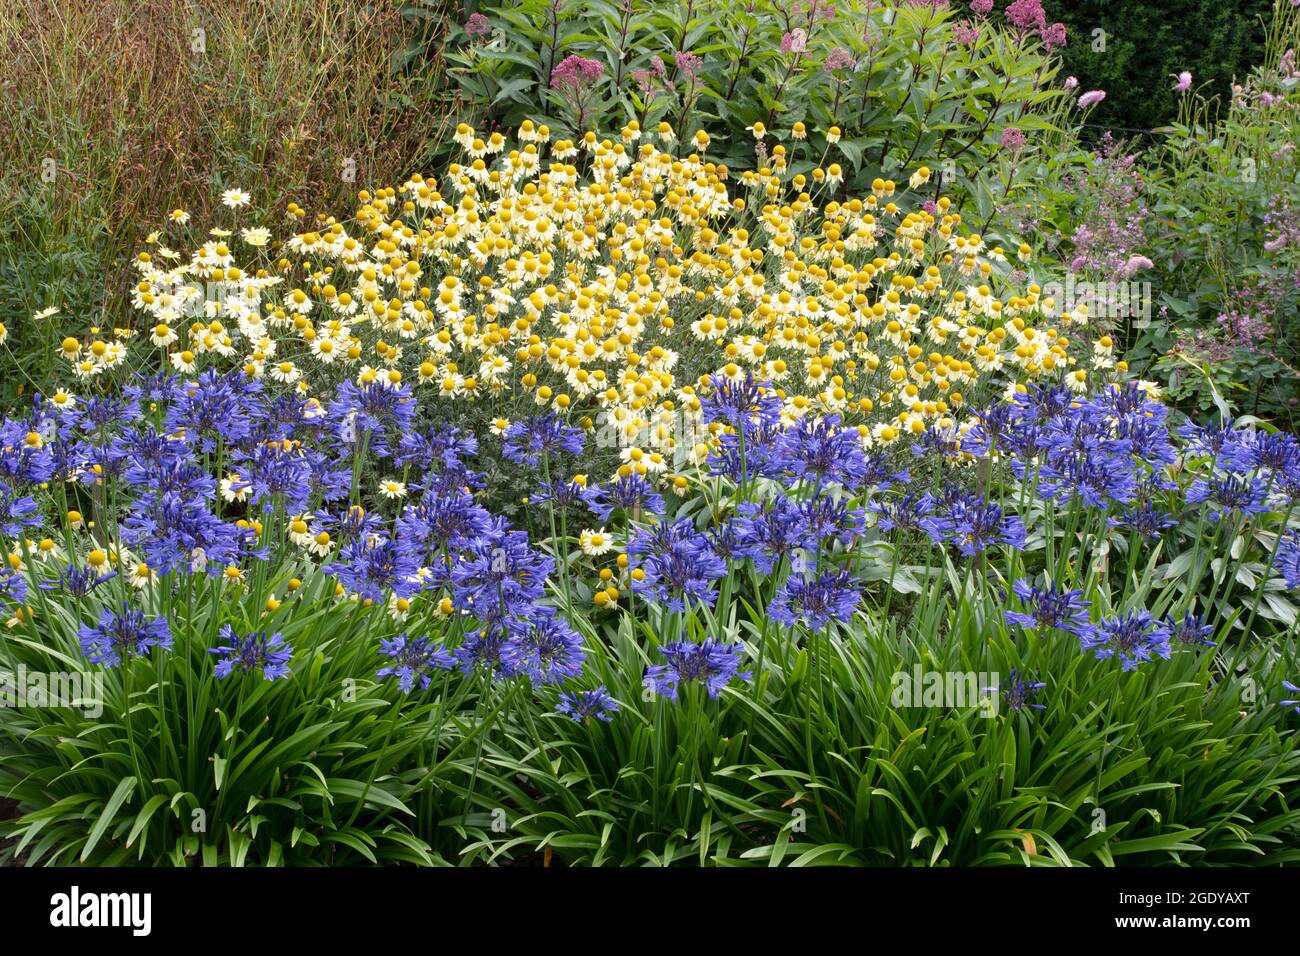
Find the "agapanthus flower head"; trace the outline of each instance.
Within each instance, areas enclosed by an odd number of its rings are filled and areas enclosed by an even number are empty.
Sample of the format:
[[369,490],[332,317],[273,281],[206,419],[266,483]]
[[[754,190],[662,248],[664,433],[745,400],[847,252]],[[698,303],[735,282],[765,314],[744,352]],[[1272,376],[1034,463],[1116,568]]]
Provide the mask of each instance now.
[[1082,590],[1062,590],[1049,583],[1046,587],[1035,586],[1028,579],[1018,579],[1012,586],[1012,591],[1024,607],[1024,611],[1005,611],[1004,616],[1008,623],[1028,629],[1059,629],[1080,636],[1090,629],[1088,610],[1091,603],[1082,599]]
[[1122,514],[1119,520],[1120,526],[1129,528],[1143,536],[1152,539],[1158,539],[1168,528],[1177,526],[1179,522],[1176,516],[1159,508],[1150,500],[1139,503]]
[[345,588],[363,598],[382,603],[392,594],[400,598],[409,598],[417,589],[416,576],[419,566],[415,556],[401,546],[397,540],[391,538],[375,540],[365,537],[359,537],[342,546],[335,560],[324,569],[325,573],[333,575]]
[[774,620],[792,627],[800,622],[813,631],[819,632],[827,628],[831,621],[846,623],[851,620],[860,596],[849,571],[827,571],[812,579],[791,575],[786,580],[767,609],[768,615]]
[[1044,704],[1034,702],[1034,699],[1040,690],[1046,686],[1046,682],[1034,682],[1020,672],[1019,669],[1014,668],[1009,672],[1007,681],[1002,690],[1003,699],[1007,707],[1013,712],[1018,712],[1027,707],[1036,710],[1045,710]]
[[708,538],[695,529],[690,518],[671,523],[663,523],[647,528],[637,529],[629,542],[627,553],[634,560],[633,569],[642,571],[642,577],[632,585],[637,592],[673,611],[683,611],[691,600],[711,606],[715,597],[712,585],[727,573],[727,563],[715,553]]
[[1282,578],[1287,588],[1293,590],[1300,587],[1300,531],[1291,530],[1284,533],[1277,547],[1273,562],[1273,568]]
[[[1216,463],[1223,467],[1227,467],[1226,461],[1217,461],[1224,450],[1233,448],[1241,442],[1242,433],[1233,420],[1228,420],[1218,424],[1198,425],[1192,422],[1185,422],[1175,430],[1184,443],[1184,452],[1203,455],[1216,459]],[[1236,454],[1236,450],[1229,452],[1229,459]]]
[[1266,486],[1260,479],[1233,475],[1201,477],[1194,480],[1186,495],[1186,501],[1190,504],[1208,504],[1208,519],[1216,523],[1226,517],[1255,515],[1269,511]]
[[82,652],[90,662],[115,668],[125,660],[147,654],[150,648],[157,647],[168,651],[172,646],[173,640],[168,622],[162,617],[149,618],[141,609],[132,608],[124,602],[119,610],[105,609],[95,625],[82,625],[79,630],[79,640]]
[[215,370],[205,370],[195,381],[186,383],[177,389],[174,400],[166,415],[167,431],[172,434],[182,434],[186,442],[195,442],[201,452],[213,452],[219,442],[234,446],[252,433],[259,409],[257,399],[263,389],[261,383],[246,376],[239,370],[223,374]]
[[459,608],[472,611],[481,621],[503,620],[507,613],[521,615],[542,597],[547,579],[554,570],[556,562],[531,546],[526,532],[509,530],[498,518],[493,529],[476,541],[462,555],[453,568],[451,580],[454,600]]
[[527,676],[534,684],[551,684],[579,676],[586,656],[582,639],[552,607],[536,607],[526,616],[511,618],[507,624],[508,638],[501,650],[501,660],[510,673]]
[[576,722],[583,723],[591,719],[598,719],[605,722],[610,722],[619,709],[619,705],[603,685],[592,690],[562,691],[556,712],[565,715]]
[[803,416],[794,425],[784,430],[775,446],[775,455],[795,478],[814,483],[818,488],[827,483],[836,483],[851,487],[861,482],[865,475],[866,462],[861,443],[855,431],[841,427],[839,417]]
[[467,493],[440,495],[427,495],[420,501],[404,509],[397,520],[397,542],[420,565],[433,561],[440,554],[443,563],[450,558],[452,553],[470,547],[492,529],[491,515]]
[[863,529],[865,524],[862,510],[851,506],[848,500],[821,495],[799,503],[799,507],[804,517],[809,536],[819,542],[839,541],[848,546]]
[[709,475],[724,476],[737,483],[746,482],[761,478],[780,478],[787,469],[778,449],[778,444],[785,432],[779,425],[760,422],[745,426],[740,430],[723,432],[708,453],[707,464]]
[[932,515],[935,500],[928,492],[912,491],[905,494],[884,496],[871,500],[868,504],[868,509],[877,515],[876,527],[887,534],[895,530],[920,530],[920,521]]
[[770,574],[777,561],[790,557],[797,551],[813,548],[816,543],[808,525],[807,517],[796,502],[785,496],[780,496],[765,505],[757,502],[747,502],[741,506],[736,529],[745,544],[746,553],[753,559],[755,567],[761,574]]
[[1100,621],[1095,627],[1081,635],[1081,645],[1085,651],[1092,651],[1099,660],[1116,657],[1121,661],[1123,670],[1129,671],[1157,656],[1168,660],[1171,652],[1169,628],[1163,623],[1155,621],[1146,610],[1137,610]]
[[24,529],[39,526],[42,522],[39,507],[34,497],[21,494],[0,479],[0,533],[10,538],[17,538],[22,534]]
[[357,447],[365,443],[367,450],[381,457],[387,457],[390,453],[387,443],[389,433],[398,436],[410,431],[414,421],[416,406],[409,388],[373,382],[356,383],[345,381],[339,385],[334,398],[329,404],[327,418],[337,439],[347,447]]
[[460,646],[453,652],[457,662],[457,667],[462,673],[471,674],[481,669],[495,678],[499,678],[512,676],[502,660],[502,653],[508,638],[503,618],[492,622],[487,626],[472,631],[466,634]]
[[751,428],[756,425],[778,426],[780,422],[782,402],[779,396],[766,385],[757,381],[751,371],[742,377],[730,378],[720,375],[709,378],[709,390],[701,400],[703,422],[708,423],[720,422],[736,429]]
[[998,504],[983,501],[981,496],[976,494],[958,497],[945,513],[941,512],[918,521],[918,526],[936,542],[949,542],[956,544],[961,553],[969,557],[979,554],[993,546],[1020,548],[1024,546],[1027,534],[1023,521],[1018,516],[1005,514]]
[[[29,592],[27,581],[21,571],[11,567],[2,567],[0,571],[0,600],[13,603],[19,606],[25,605]],[[93,572],[89,572],[92,576],[97,577]],[[43,586],[49,588],[48,584]]]
[[118,576],[116,571],[101,572],[89,567],[80,567],[69,563],[55,580],[43,583],[39,586],[44,590],[59,592],[75,598],[85,597],[96,588]]
[[555,414],[542,414],[512,423],[504,433],[503,451],[507,458],[517,463],[537,467],[545,456],[553,456],[563,453],[578,455],[583,451],[584,437],[581,429],[567,425]]
[[1169,633],[1170,641],[1184,645],[1215,646],[1215,642],[1209,639],[1214,631],[1213,626],[1205,621],[1203,617],[1188,611],[1181,618],[1167,617],[1164,624]]
[[644,679],[645,686],[673,701],[677,700],[680,683],[699,683],[704,685],[710,697],[716,699],[726,685],[736,678],[748,680],[751,673],[738,671],[745,652],[742,645],[723,643],[710,638],[698,643],[684,640],[663,645],[660,650],[668,663],[647,667]]
[[[1286,707],[1293,707],[1296,713],[1300,715],[1300,699],[1280,700],[1280,705]],[[1300,695],[1300,686],[1284,680],[1281,686],[1286,690]]]
[[225,644],[207,651],[218,658],[214,671],[217,679],[224,679],[234,673],[248,674],[260,669],[264,679],[269,681],[289,677],[289,666],[293,651],[279,632],[256,631],[240,637],[230,624],[220,628],[219,637]]
[[603,522],[608,522],[616,509],[630,515],[662,514],[665,508],[664,498],[639,474],[633,472],[622,476],[607,484],[592,486],[585,490],[583,498],[589,510]]
[[409,694],[418,682],[421,691],[430,687],[433,672],[452,668],[456,661],[451,653],[433,643],[429,637],[410,637],[403,633],[389,639],[380,639],[380,653],[393,662],[378,669],[375,675],[379,678],[397,676],[400,690]]

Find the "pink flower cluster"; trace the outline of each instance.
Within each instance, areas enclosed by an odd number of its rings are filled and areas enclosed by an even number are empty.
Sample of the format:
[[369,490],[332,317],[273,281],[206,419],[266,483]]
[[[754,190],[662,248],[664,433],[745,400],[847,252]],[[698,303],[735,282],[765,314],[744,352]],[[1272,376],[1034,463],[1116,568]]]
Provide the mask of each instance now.
[[643,97],[649,97],[659,90],[671,87],[672,83],[668,79],[663,61],[657,55],[650,59],[650,67],[646,69],[639,69],[632,71],[631,76],[638,85]]
[[1059,22],[1048,25],[1041,0],[1015,0],[1007,8],[1005,12],[1008,22],[1022,35],[1037,33],[1040,39],[1048,49],[1065,46],[1067,41],[1065,24]]
[[674,56],[677,69],[688,81],[694,80],[703,65],[703,59],[696,54],[684,51],[677,51]]
[[552,88],[576,91],[590,87],[601,79],[604,71],[602,65],[596,60],[581,57],[575,54],[567,57],[552,70],[551,83]]
[[1016,127],[1008,127],[1003,130],[1000,139],[1000,144],[1002,148],[1014,153],[1019,151],[1025,147],[1027,140],[1023,131]]

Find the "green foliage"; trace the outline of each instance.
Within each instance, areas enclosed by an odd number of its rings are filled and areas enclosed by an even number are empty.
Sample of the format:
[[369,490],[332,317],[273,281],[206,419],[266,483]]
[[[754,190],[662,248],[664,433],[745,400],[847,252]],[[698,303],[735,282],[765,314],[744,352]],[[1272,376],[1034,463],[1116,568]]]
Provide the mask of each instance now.
[[1203,410],[1228,407],[1291,424],[1300,394],[1300,210],[1300,118],[1300,72],[1295,65],[1295,50],[1300,44],[1300,12],[1282,0],[1268,38],[1268,59],[1243,83],[1243,89],[1216,123],[1211,104],[1200,98],[1188,102],[1149,163],[1157,172],[1147,191],[1154,215],[1151,243],[1163,316],[1139,343],[1154,360],[1155,372],[1170,382],[1171,393]]
[[[851,190],[862,190],[874,177],[903,177],[922,164],[935,169],[934,193],[973,198],[981,219],[1032,173],[1027,159],[1011,166],[997,162],[1003,130],[1016,126],[1046,156],[1058,148],[1066,99],[1053,83],[1059,64],[1034,39],[1023,43],[991,25],[969,46],[954,39],[952,11],[917,5],[850,0],[831,9],[823,2],[796,9],[781,4],[704,0],[667,4],[639,0],[566,3],[555,0],[526,0],[520,3],[477,5],[493,26],[488,36],[453,35],[445,57],[462,93],[466,119],[489,129],[513,128],[526,119],[547,122],[572,134],[615,134],[633,121],[648,135],[665,122],[679,141],[702,129],[715,141],[710,150],[736,169],[752,169],[771,161],[774,139],[788,151],[792,170],[807,174],[845,156]],[[592,59],[604,69],[593,95],[576,112],[571,97],[551,84],[553,68],[571,54]],[[806,143],[790,137],[794,123],[806,125]],[[833,149],[825,136],[833,125],[844,133]],[[756,156],[754,123],[768,130]],[[683,53],[701,58],[698,70],[677,58]]]
[[[1166,125],[1178,114],[1178,97],[1170,90],[1178,73],[1191,70],[1198,85],[1205,84],[1207,94],[1224,104],[1230,100],[1231,84],[1244,78],[1263,57],[1265,27],[1273,8],[1273,0],[1240,0],[1234,4],[1215,0],[1156,0],[1152,2],[1112,2],[1108,0],[1046,0],[1044,6],[1049,20],[1065,22],[1070,40],[1063,52],[1064,72],[1078,77],[1083,89],[1105,89],[1108,97],[1089,119],[1098,125],[1149,130]],[[1101,40],[1094,31],[1105,32],[1105,50],[1093,49]]]

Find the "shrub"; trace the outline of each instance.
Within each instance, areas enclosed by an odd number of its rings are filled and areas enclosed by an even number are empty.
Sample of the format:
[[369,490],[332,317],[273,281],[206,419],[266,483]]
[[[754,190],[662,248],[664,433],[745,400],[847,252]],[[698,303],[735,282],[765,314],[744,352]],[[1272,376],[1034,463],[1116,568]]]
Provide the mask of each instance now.
[[[1131,130],[1154,130],[1175,120],[1180,104],[1170,89],[1174,77],[1184,70],[1191,71],[1208,96],[1225,105],[1229,102],[1232,83],[1247,75],[1263,58],[1266,28],[1275,0],[1252,0],[1231,4],[1200,0],[1163,0],[1141,3],[1110,3],[1103,0],[1044,0],[1048,15],[1065,23],[1072,41],[1063,51],[1063,72],[1077,76],[1084,87],[1105,89],[1108,95],[1093,117],[1094,123]],[[1105,32],[1104,49],[1096,49],[1101,38],[1095,31]]]
[[[935,171],[933,199],[943,190],[963,205],[973,196],[978,216],[992,218],[992,206],[1010,187],[1005,180],[1007,138],[1051,154],[1062,131],[1066,97],[1051,83],[1059,66],[1050,49],[1060,43],[1057,33],[1010,29],[990,18],[959,22],[943,3],[852,0],[834,5],[818,0],[790,5],[701,0],[670,6],[633,0],[581,4],[550,0],[481,6],[475,20],[453,35],[445,58],[462,91],[469,124],[495,129],[539,117],[570,135],[613,133],[626,126],[649,133],[664,129],[683,139],[701,127],[715,140],[715,155],[734,169],[755,169],[768,163],[773,135],[784,143],[792,169],[806,174],[836,153],[852,186],[863,191],[875,177],[892,178],[923,164]],[[1021,157],[1016,184],[1030,178],[1029,162]],[[587,64],[585,76],[568,76],[574,63]]]

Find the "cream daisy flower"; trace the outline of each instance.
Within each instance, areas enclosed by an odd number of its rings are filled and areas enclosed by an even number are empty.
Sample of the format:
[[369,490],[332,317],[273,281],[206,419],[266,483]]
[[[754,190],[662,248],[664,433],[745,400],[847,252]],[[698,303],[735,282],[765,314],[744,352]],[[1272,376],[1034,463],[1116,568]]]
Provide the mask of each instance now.
[[232,209],[237,209],[247,205],[251,202],[251,195],[238,188],[232,188],[222,192],[222,203]]
[[395,479],[384,479],[379,484],[379,493],[390,500],[397,500],[405,497],[407,493],[407,487],[404,483]]
[[583,530],[579,537],[580,548],[584,554],[595,557],[603,555],[610,551],[613,546],[613,542],[611,536],[607,534],[603,526],[597,530],[587,529]]

